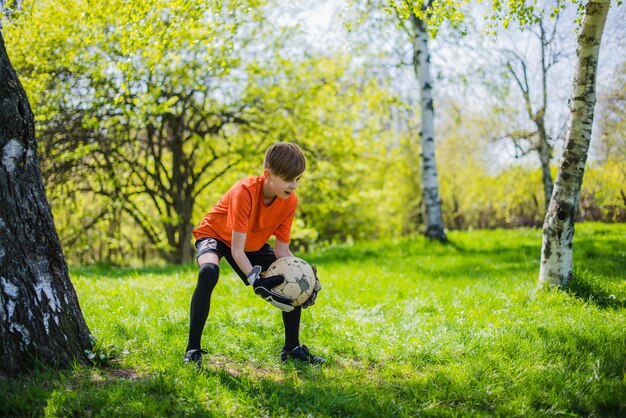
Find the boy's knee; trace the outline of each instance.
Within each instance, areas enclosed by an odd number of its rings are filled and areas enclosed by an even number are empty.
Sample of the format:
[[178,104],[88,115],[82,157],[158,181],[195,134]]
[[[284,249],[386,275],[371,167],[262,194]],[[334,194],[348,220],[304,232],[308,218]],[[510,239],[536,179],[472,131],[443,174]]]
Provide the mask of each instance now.
[[205,263],[200,267],[198,277],[198,285],[207,288],[211,291],[217,283],[219,276],[219,265],[212,263]]

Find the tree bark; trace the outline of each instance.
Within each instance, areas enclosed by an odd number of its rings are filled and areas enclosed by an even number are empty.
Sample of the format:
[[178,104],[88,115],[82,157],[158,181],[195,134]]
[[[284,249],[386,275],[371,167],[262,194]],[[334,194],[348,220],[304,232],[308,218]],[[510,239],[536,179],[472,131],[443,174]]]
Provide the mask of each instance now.
[[86,361],[84,350],[90,348],[89,332],[80,309],[75,291],[70,281],[68,272],[45,192],[39,167],[33,115],[24,90],[9,60],[0,30],[0,320],[0,373],[10,375],[28,371],[36,365],[65,366],[72,364],[73,360]]
[[570,112],[567,137],[564,152],[555,183],[550,205],[544,221],[539,285],[543,286],[547,284],[561,286],[567,284],[572,275],[572,245],[575,221],[579,198],[590,141],[596,96],[595,87],[598,58],[602,35],[611,0],[591,0],[586,3],[583,25],[578,37],[577,62],[572,96],[570,100]]
[[424,233],[427,237],[439,240],[443,242],[447,241],[442,218],[441,203],[439,196],[438,177],[435,156],[434,129],[434,112],[432,88],[433,83],[430,72],[430,53],[428,43],[428,35],[426,23],[411,12],[411,21],[414,31],[413,46],[414,54],[413,65],[420,87],[421,129],[420,133],[422,149],[422,195],[425,229]]

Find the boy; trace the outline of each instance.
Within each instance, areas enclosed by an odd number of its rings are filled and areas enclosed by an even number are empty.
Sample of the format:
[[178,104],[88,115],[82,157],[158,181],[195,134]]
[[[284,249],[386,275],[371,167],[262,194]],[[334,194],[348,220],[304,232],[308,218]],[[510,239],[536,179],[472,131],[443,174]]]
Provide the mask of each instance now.
[[[294,143],[276,143],[268,148],[265,155],[263,175],[246,178],[238,182],[226,192],[193,232],[196,239],[197,259],[199,267],[198,283],[191,300],[189,338],[184,361],[201,367],[202,355],[208,353],[200,347],[201,335],[209,312],[211,295],[219,276],[219,260],[224,256],[246,285],[252,285],[255,293],[271,304],[281,309],[285,334],[285,343],[280,356],[281,360],[294,359],[320,365],[325,359],[311,354],[307,347],[299,343],[299,332],[301,309],[313,305],[321,286],[317,277],[314,291],[308,301],[297,307],[292,306],[291,299],[273,291],[273,287],[285,281],[283,275],[267,277],[260,275],[278,258],[293,256],[289,248],[291,227],[298,201],[294,193],[298,182],[307,165],[301,149]],[[272,234],[276,237],[274,249],[266,242]]]

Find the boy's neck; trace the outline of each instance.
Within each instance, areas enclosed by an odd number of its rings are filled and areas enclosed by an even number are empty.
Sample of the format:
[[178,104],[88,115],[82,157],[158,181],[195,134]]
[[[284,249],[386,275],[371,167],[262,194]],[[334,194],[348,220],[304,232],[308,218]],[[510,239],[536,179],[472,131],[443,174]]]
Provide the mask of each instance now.
[[263,198],[265,205],[269,205],[274,202],[274,201],[277,197],[277,195],[276,194],[272,194],[270,190],[269,191],[269,186],[266,180],[266,178],[264,175],[262,190]]

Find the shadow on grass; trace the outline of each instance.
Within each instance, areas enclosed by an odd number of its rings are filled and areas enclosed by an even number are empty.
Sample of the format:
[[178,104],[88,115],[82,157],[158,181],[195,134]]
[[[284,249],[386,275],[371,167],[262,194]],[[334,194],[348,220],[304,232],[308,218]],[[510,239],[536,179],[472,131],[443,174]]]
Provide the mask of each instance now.
[[601,308],[607,308],[620,309],[626,307],[626,254],[623,237],[618,237],[618,233],[611,234],[610,228],[606,227],[597,231],[587,231],[575,241],[573,254],[574,274],[570,281],[564,289],[576,296],[592,303]]
[[626,278],[600,276],[587,269],[575,269],[573,276],[570,281],[563,289],[569,292],[575,296],[590,302],[601,308],[606,308],[619,309],[626,308]]
[[[252,380],[234,375],[226,371],[213,371],[207,375],[219,377],[220,386],[207,388],[207,395],[198,397],[198,389],[199,383],[174,373],[164,372],[153,372],[142,375],[130,369],[99,369],[81,368],[73,371],[39,370],[30,375],[0,381],[0,416],[5,417],[40,416],[102,416],[189,417],[224,416],[225,412],[220,410],[219,401],[210,398],[210,392],[244,392],[244,388],[253,384]],[[253,392],[259,397],[259,390]],[[205,388],[199,388],[202,392]]]
[[[281,379],[260,377],[230,370],[216,369],[203,371],[205,379],[199,378],[197,382],[172,373],[153,373],[142,376],[131,370],[120,371],[84,369],[73,371],[43,371],[28,377],[5,381],[0,380],[0,416],[18,417],[23,416],[198,416],[333,416],[412,416],[406,411],[402,413],[392,396],[379,400],[375,395],[377,389],[366,385],[323,383],[319,371],[309,366],[300,366],[282,372]],[[420,411],[419,405],[410,403],[414,412]],[[203,386],[207,381],[211,382],[209,386]]]
[[[390,416],[407,417],[423,415],[438,416],[476,415],[519,415],[520,411],[513,402],[516,395],[508,397],[500,389],[512,385],[505,365],[496,366],[504,374],[495,380],[491,369],[495,364],[485,364],[487,372],[483,377],[479,367],[472,373],[456,373],[432,358],[421,365],[418,372],[389,364],[380,364],[372,367],[353,362],[320,366],[292,363],[261,367],[220,356],[209,360],[209,364],[198,373],[189,368],[175,367],[165,371],[144,373],[127,368],[103,369],[80,368],[66,371],[40,370],[32,375],[12,380],[0,380],[0,416],[186,416]],[[561,406],[562,411],[585,415],[621,416],[626,406],[620,399],[623,376],[624,349],[608,350],[607,347],[620,347],[620,335],[596,337],[593,330],[577,330],[540,327],[535,333],[542,349],[559,357],[593,352],[603,359],[595,372],[604,381],[602,399],[590,394]],[[531,386],[523,391],[526,412],[544,413],[558,403],[575,376],[563,377],[563,369],[543,368],[525,377]],[[547,380],[556,388],[548,398],[543,386]],[[586,387],[586,383],[577,381],[573,391]],[[568,364],[579,364],[578,358],[574,356]],[[385,373],[389,366],[393,373]],[[577,394],[569,393],[572,400]]]
[[[481,407],[474,404],[469,408],[463,408],[466,399],[455,399],[453,394],[447,399],[440,399],[435,406],[432,402],[432,393],[440,390],[441,386],[436,386],[424,381],[415,382],[407,381],[402,377],[391,379],[377,379],[364,384],[363,378],[345,379],[330,378],[323,372],[323,368],[330,367],[343,369],[343,366],[328,364],[321,367],[295,363],[289,363],[282,367],[281,378],[262,378],[256,379],[225,370],[213,370],[206,373],[218,378],[222,386],[226,387],[232,392],[251,401],[262,415],[275,416],[351,416],[358,417],[381,416],[409,417],[422,415],[425,411],[437,415],[454,415],[454,410],[463,410],[467,412],[493,413],[493,404],[487,401]],[[355,370],[346,370],[347,373],[355,373]],[[367,372],[360,370],[357,374]]]

